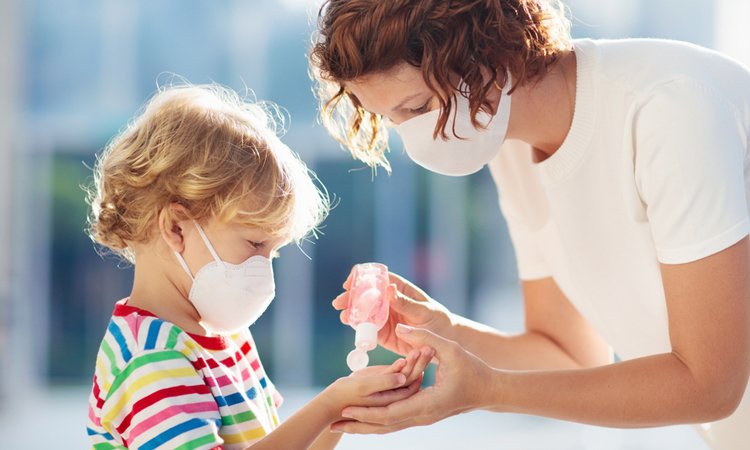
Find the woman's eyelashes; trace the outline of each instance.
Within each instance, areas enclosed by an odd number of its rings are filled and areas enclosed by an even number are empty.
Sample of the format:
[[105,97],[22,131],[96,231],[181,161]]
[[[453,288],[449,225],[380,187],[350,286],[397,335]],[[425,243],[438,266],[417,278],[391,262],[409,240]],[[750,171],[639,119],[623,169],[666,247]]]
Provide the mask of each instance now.
[[410,107],[409,112],[413,115],[417,115],[422,114],[429,111],[429,110],[431,103],[431,99],[430,99],[420,107],[415,109],[411,108]]

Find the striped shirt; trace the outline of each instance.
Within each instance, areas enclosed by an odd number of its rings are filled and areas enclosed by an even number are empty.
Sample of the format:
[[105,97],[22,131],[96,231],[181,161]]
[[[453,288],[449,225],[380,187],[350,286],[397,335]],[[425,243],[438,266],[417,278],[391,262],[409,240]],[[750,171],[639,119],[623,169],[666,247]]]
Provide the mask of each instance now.
[[159,450],[225,449],[230,450],[246,448],[273,430],[279,423],[277,408],[280,398],[264,373],[249,329],[235,335],[209,337],[190,334],[144,310],[128,306],[125,299],[117,303],[97,357],[93,387],[89,402],[88,433],[94,450],[122,449]]

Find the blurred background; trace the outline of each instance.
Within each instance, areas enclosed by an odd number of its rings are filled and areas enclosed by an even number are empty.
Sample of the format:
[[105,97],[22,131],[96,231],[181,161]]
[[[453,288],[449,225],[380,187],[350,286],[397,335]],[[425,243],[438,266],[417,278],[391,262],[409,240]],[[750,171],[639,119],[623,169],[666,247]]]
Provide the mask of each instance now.
[[[353,346],[354,330],[341,324],[330,303],[338,295],[353,263],[377,261],[418,284],[453,311],[506,330],[521,330],[523,313],[512,248],[498,207],[496,190],[487,169],[467,178],[449,178],[430,174],[408,160],[394,132],[391,148],[392,175],[373,171],[350,158],[316,121],[316,109],[306,59],[318,7],[314,0],[0,0],[0,449],[28,449],[51,443],[58,449],[87,448],[86,410],[95,357],[115,302],[129,294],[133,269],[117,260],[100,257],[83,231],[87,212],[82,186],[89,183],[96,153],[131,118],[142,102],[175,73],[193,83],[216,82],[241,91],[249,87],[259,99],[275,102],[290,112],[283,140],[315,171],[336,204],[317,241],[283,249],[275,263],[277,298],[252,329],[267,371],[287,400],[281,414],[287,417],[334,379],[349,374],[344,359]],[[701,449],[706,448],[687,426],[647,430],[612,430],[523,416],[471,413],[427,427],[380,437],[345,436],[340,448],[414,448]],[[749,0],[570,0],[574,37],[610,38],[653,37],[684,40],[722,51],[750,66]],[[380,349],[372,354],[372,363],[390,363],[396,356]]]

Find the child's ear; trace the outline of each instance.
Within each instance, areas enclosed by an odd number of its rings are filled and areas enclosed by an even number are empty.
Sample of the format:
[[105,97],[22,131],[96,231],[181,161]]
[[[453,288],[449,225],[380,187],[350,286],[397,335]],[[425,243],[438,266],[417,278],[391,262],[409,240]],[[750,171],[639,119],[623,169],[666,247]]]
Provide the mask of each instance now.
[[171,203],[169,206],[164,208],[159,214],[158,220],[160,235],[172,250],[181,253],[184,249],[184,240],[182,228],[189,221],[180,218],[187,218],[185,207],[177,203]]

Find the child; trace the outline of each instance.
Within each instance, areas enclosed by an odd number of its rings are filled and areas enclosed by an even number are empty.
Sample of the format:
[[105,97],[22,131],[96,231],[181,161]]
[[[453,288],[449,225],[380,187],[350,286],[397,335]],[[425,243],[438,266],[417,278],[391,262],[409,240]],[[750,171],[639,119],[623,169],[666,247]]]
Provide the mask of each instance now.
[[281,399],[264,372],[248,327],[264,312],[275,294],[271,260],[280,246],[305,238],[327,214],[327,198],[315,187],[303,163],[277,138],[271,117],[261,104],[249,104],[227,88],[185,85],[161,88],[133,121],[110,143],[98,159],[88,201],[92,206],[89,234],[98,243],[136,264],[131,296],[117,303],[98,355],[89,408],[88,432],[94,449],[245,449],[314,449],[334,448],[341,435],[325,431],[332,423],[342,420],[341,410],[348,405],[385,405],[413,394],[419,389],[421,373],[433,355],[432,350],[417,351],[387,367],[372,367],[336,381],[280,426],[276,409]]

